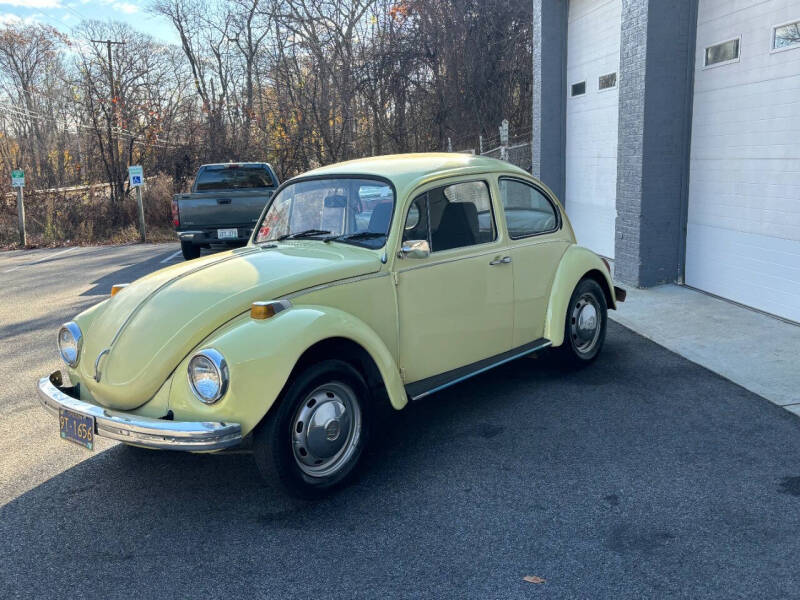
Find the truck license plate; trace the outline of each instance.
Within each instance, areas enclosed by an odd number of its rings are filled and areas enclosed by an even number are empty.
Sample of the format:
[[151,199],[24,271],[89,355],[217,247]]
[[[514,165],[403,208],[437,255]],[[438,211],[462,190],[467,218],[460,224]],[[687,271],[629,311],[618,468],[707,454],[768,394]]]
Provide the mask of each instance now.
[[95,417],[83,415],[60,407],[59,411],[60,433],[61,438],[78,444],[90,450],[93,450],[93,444],[95,428]]
[[236,239],[238,236],[238,231],[235,227],[231,229],[217,229],[218,239]]

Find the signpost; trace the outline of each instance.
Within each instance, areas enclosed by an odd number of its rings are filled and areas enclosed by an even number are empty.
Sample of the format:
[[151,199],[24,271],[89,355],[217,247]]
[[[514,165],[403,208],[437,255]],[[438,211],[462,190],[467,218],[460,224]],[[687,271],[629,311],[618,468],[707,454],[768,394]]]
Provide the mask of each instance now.
[[504,119],[501,124],[499,128],[500,141],[501,147],[501,160],[508,160],[508,155],[509,133],[509,124],[507,119]]
[[132,165],[128,167],[130,187],[135,188],[136,190],[138,209],[140,238],[141,242],[146,242],[146,230],[142,194],[142,187],[144,184],[143,167],[139,165]]
[[17,196],[18,220],[20,243],[24,248],[27,242],[26,238],[24,200],[23,191],[25,184],[24,172],[20,169],[16,169],[11,172],[11,184],[13,188],[16,188]]

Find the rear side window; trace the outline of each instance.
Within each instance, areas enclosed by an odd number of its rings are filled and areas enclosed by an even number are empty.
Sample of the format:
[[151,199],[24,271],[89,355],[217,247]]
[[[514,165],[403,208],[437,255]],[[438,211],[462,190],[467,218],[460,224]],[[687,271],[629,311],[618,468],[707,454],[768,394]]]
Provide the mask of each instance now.
[[248,166],[228,165],[219,167],[207,167],[199,171],[196,182],[196,191],[206,191],[240,189],[269,188],[275,186],[269,170],[262,166]]
[[554,231],[558,228],[558,218],[554,206],[540,190],[533,186],[518,180],[508,179],[500,179],[499,184],[501,199],[503,205],[510,237],[514,239]]
[[404,229],[403,240],[429,240],[432,252],[447,250],[490,242],[496,239],[496,231],[488,185],[483,181],[473,181],[454,184],[433,189],[415,198],[407,214]]

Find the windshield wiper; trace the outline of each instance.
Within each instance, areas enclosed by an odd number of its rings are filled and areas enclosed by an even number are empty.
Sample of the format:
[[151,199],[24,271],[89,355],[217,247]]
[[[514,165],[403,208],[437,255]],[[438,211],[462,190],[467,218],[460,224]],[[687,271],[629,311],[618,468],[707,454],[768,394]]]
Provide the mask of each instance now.
[[288,234],[283,235],[278,237],[277,240],[280,241],[288,239],[295,239],[314,236],[330,234],[332,232],[327,230],[313,229],[308,229],[299,232]]
[[324,242],[349,240],[368,239],[372,239],[386,236],[388,234],[377,232],[364,231],[354,233],[332,236],[324,238]]

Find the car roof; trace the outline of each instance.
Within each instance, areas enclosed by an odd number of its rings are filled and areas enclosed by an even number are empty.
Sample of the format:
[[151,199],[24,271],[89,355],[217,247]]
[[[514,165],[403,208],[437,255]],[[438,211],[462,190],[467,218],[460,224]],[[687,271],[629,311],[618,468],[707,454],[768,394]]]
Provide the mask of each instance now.
[[238,167],[245,166],[270,166],[269,163],[263,161],[259,162],[245,161],[238,162],[233,160],[232,162],[222,163],[210,163],[201,165],[200,168],[224,168],[234,166],[234,165]]
[[377,176],[389,179],[396,186],[399,195],[407,188],[418,184],[427,179],[434,179],[440,177],[476,173],[499,172],[530,176],[526,171],[507,162],[487,157],[468,154],[439,152],[441,153],[420,153],[387,155],[362,158],[338,163],[318,168],[305,173],[299,177],[334,175],[354,175]]

